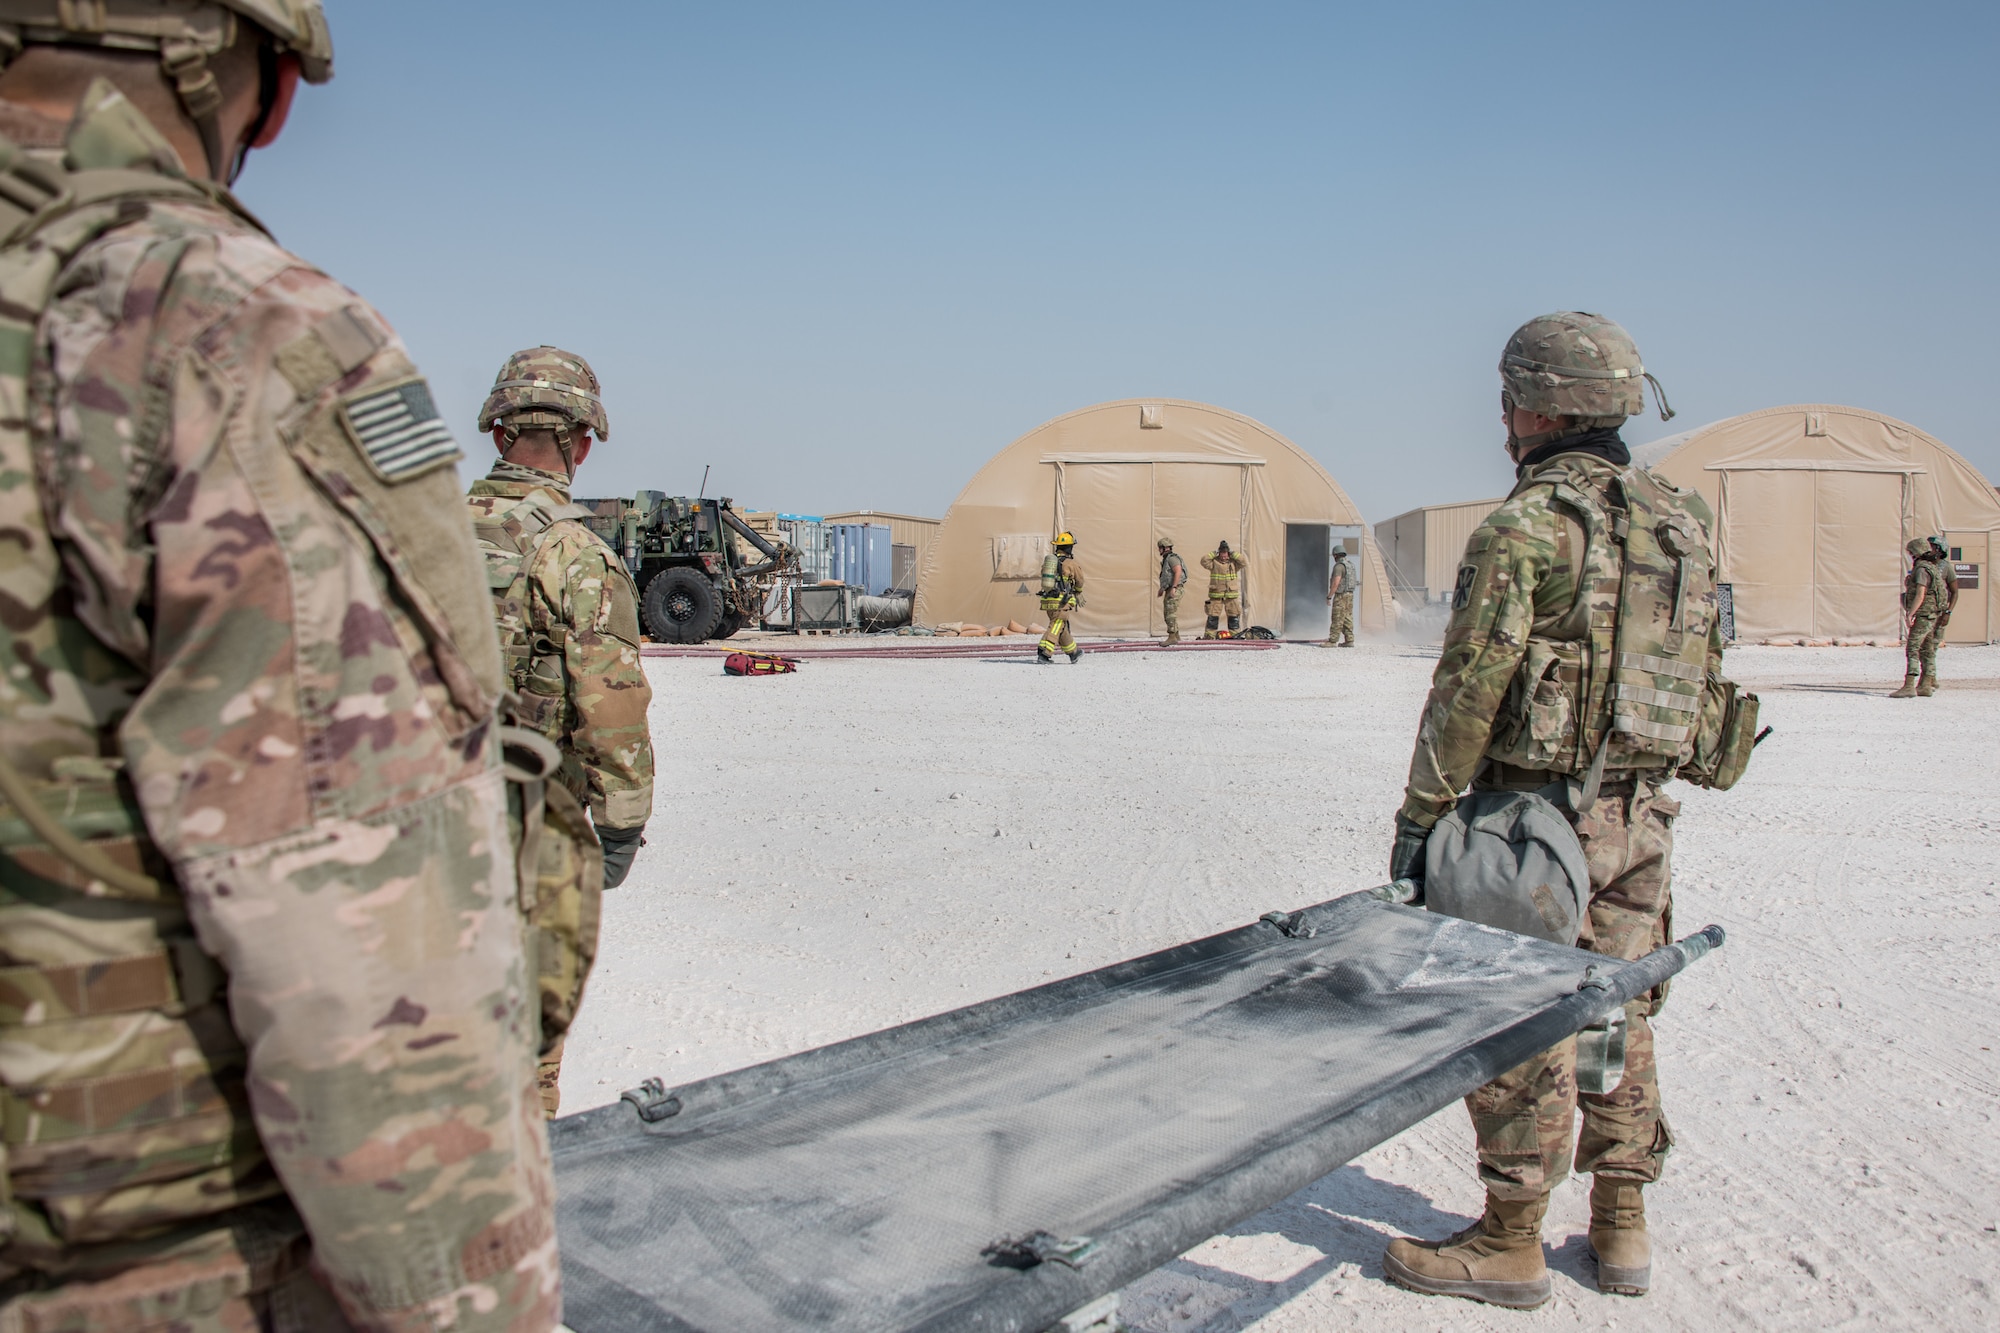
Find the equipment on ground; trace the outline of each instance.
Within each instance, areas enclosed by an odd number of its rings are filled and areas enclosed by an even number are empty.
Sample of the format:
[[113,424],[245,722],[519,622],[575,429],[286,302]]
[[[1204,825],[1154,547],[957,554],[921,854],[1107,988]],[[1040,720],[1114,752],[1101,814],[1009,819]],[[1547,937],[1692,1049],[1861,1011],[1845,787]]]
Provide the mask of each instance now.
[[[629,502],[617,499],[576,501],[594,512],[588,523],[622,557],[638,588],[643,629],[656,642],[685,644],[728,638],[757,620],[779,578],[799,575],[798,555],[783,542],[766,539],[736,514],[731,499],[671,497],[660,491],[642,490]],[[745,542],[764,558],[754,562],[745,557]]]
[[1364,892],[1002,998],[677,1088],[650,1079],[618,1103],[557,1120],[551,1127],[567,1322],[580,1333],[657,1333],[1043,1330],[1300,1188],[1663,982],[1723,942],[1716,926],[1630,962],[1393,904]]
[[755,652],[737,651],[728,654],[724,660],[723,669],[725,674],[735,676],[762,676],[796,672],[799,663],[794,659],[780,655]]

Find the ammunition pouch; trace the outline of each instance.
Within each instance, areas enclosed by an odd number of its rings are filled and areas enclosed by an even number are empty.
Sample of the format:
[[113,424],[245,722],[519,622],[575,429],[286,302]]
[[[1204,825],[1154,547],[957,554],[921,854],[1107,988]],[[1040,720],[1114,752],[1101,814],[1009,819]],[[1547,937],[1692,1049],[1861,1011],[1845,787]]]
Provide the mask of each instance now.
[[597,951],[604,879],[603,851],[584,806],[560,779],[561,755],[554,745],[536,731],[516,724],[499,730],[509,787],[509,817],[516,844],[520,903],[532,947],[540,1004],[541,1054],[552,1052],[575,1018]]
[[1495,728],[1496,744],[1487,753],[1497,762],[1527,769],[1567,771],[1576,767],[1578,724],[1577,711],[1582,672],[1583,643],[1530,637],[1522,664],[1512,680]]
[[1726,791],[1735,785],[1746,770],[1758,738],[1759,697],[1753,693],[1742,692],[1734,682],[1710,674],[1706,682],[1691,755],[1676,772],[1679,777],[1703,787]]

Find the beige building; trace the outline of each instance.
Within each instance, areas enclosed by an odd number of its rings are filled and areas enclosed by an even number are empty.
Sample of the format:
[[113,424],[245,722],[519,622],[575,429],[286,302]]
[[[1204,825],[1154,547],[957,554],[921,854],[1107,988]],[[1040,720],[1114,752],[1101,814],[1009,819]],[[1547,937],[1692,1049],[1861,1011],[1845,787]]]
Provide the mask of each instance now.
[[1490,512],[1504,501],[1500,498],[1420,507],[1374,525],[1374,538],[1381,551],[1395,595],[1405,602],[1428,606],[1449,597],[1455,586],[1456,575],[1468,538]]
[[894,587],[913,589],[942,520],[884,511],[860,510],[824,515],[822,521],[827,524],[860,524],[885,525],[890,528],[894,557]]
[[2000,540],[2000,502],[1988,481],[1962,456],[1916,427],[1871,411],[1832,405],[1797,405],[1752,412],[1635,449],[1635,461],[1654,468],[1675,484],[1699,490],[1715,512],[1719,581],[1730,584],[1738,639],[1833,638],[1898,640],[1901,627],[1899,597],[1907,562],[1903,544],[1913,536],[1942,535],[1957,561],[1962,597],[1946,634],[1951,642],[1992,642],[2000,633],[1990,561]]
[[1294,443],[1252,419],[1214,406],[1175,400],[1129,400],[1091,406],[1044,423],[1001,451],[972,478],[945,515],[920,572],[914,616],[918,624],[1039,620],[1038,574],[1054,533],[1066,529],[1076,535],[1087,597],[1076,627],[1084,635],[1137,636],[1162,634],[1155,539],[1171,537],[1190,570],[1181,619],[1183,633],[1199,633],[1208,580],[1198,561],[1224,539],[1249,561],[1242,581],[1246,625],[1260,624],[1291,638],[1324,638],[1329,623],[1325,595],[1333,543],[1357,555],[1362,578],[1357,617],[1363,631],[1381,631],[1392,617],[1385,569],[1353,503],[1322,467]]

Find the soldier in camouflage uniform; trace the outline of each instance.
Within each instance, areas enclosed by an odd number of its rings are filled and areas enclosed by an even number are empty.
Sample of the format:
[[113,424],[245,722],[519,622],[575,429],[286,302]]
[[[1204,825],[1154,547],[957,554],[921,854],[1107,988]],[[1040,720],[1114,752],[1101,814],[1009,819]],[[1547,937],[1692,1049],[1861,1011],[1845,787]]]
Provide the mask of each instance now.
[[1330,626],[1327,644],[1349,647],[1354,646],[1354,605],[1355,577],[1347,561],[1345,548],[1336,548],[1333,554],[1333,564],[1329,581]]
[[[1722,644],[1715,611],[1707,508],[1698,497],[1632,466],[1617,427],[1643,408],[1642,365],[1624,329],[1597,316],[1566,312],[1528,322],[1509,341],[1502,364],[1503,414],[1519,479],[1510,497],[1470,538],[1457,579],[1451,620],[1417,738],[1391,860],[1391,876],[1421,880],[1428,831],[1466,789],[1539,790],[1564,808],[1585,850],[1593,890],[1579,946],[1612,956],[1635,959],[1667,940],[1673,822],[1681,806],[1662,790],[1687,753],[1706,680],[1719,678]],[[1393,1241],[1384,1257],[1385,1274],[1413,1289],[1533,1308],[1551,1295],[1539,1234],[1550,1191],[1571,1167],[1594,1175],[1590,1239],[1602,1290],[1639,1295],[1651,1276],[1641,1187],[1658,1179],[1672,1140],[1660,1103],[1650,1020],[1664,991],[1628,1005],[1627,1065],[1623,1082],[1607,1095],[1577,1094],[1574,1038],[1505,1074],[1468,1097],[1488,1204],[1479,1223],[1442,1241]],[[1584,1120],[1580,1141],[1572,1128],[1579,1102]]]
[[[520,721],[546,737],[562,755],[561,780],[588,809],[603,849],[603,888],[617,887],[629,872],[652,808],[653,758],[647,715],[652,693],[640,663],[637,594],[625,565],[584,520],[589,512],[570,502],[574,474],[609,428],[598,380],[582,356],[544,345],[516,353],[505,362],[477,419],[480,431],[490,433],[500,459],[466,496],[475,536],[485,557],[509,681],[519,700]],[[547,1115],[557,1113],[563,1036],[583,983],[580,973],[552,983],[578,993],[566,1003],[546,1001],[540,1084]],[[597,911],[595,897],[558,911],[560,943],[543,947],[549,957],[580,949],[582,973],[595,955]]]
[[1937,655],[1958,596],[1957,570],[1940,542],[1932,538],[1913,538],[1906,545],[1913,562],[1907,574],[1902,599],[1906,640],[1906,680],[1891,698],[1930,697],[1938,689]]
[[1178,615],[1187,578],[1185,562],[1175,553],[1171,539],[1161,537],[1157,543],[1160,556],[1159,589],[1158,595],[1163,598],[1163,616],[1166,633],[1165,644],[1172,645],[1180,642]]
[[274,243],[224,188],[247,148],[276,138],[297,82],[329,79],[333,47],[317,0],[0,0],[0,398],[0,652],[15,669],[0,676],[0,1104],[7,1192],[0,1206],[0,1329],[547,1331],[561,1317],[552,1180],[533,1076],[535,1022],[495,735],[502,668],[471,534],[455,520],[457,450],[402,342],[366,302]]

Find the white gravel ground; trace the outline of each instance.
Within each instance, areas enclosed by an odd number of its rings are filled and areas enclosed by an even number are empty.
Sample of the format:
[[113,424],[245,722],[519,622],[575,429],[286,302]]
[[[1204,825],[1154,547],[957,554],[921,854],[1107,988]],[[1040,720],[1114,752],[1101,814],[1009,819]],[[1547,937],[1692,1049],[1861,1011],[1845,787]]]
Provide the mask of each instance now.
[[[2000,727],[2000,648],[1947,649],[1945,690],[1931,700],[1893,701],[1899,650],[1748,648],[1731,654],[1730,672],[1761,692],[1776,733],[1733,793],[1684,792],[1675,890],[1678,934],[1720,921],[1731,943],[1680,983],[1658,1025],[1663,1087],[1679,1147],[1649,1201],[1656,1242],[1653,1294],[1639,1301],[1597,1295],[1585,1251],[1587,1181],[1560,1188],[1546,1235],[1557,1298],[1531,1315],[1404,1293],[1381,1279],[1380,1250],[1393,1234],[1444,1235],[1480,1208],[1464,1112],[1454,1107],[1126,1289],[1125,1319],[1139,1330],[1714,1328],[2000,1328]],[[1433,649],[1368,644],[1356,650],[1104,654],[1044,669],[1026,661],[813,661],[793,677],[726,679],[713,659],[650,659],[660,791],[648,850],[606,907],[601,958],[564,1069],[565,1110],[600,1104],[655,1073],[671,1084],[779,1056],[1095,967],[1378,882]]]

